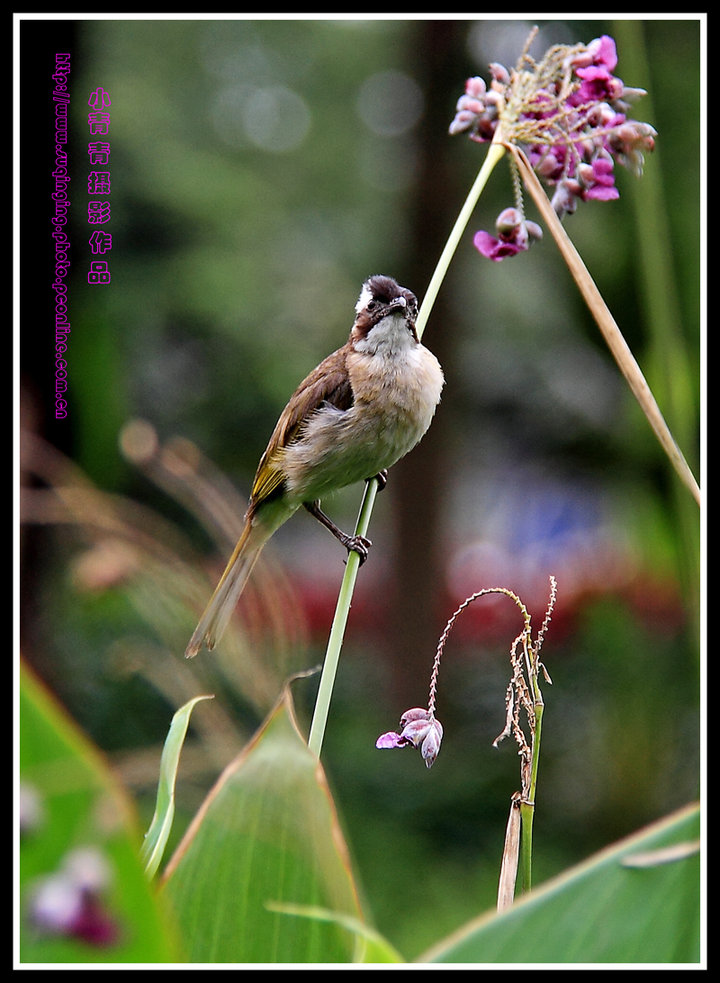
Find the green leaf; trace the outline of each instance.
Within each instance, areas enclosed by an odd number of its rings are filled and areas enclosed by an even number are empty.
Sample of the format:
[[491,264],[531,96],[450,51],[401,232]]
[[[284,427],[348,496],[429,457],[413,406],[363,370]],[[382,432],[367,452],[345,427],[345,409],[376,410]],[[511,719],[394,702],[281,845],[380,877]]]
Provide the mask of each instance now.
[[[104,759],[27,667],[21,666],[19,691],[20,779],[20,809],[19,890],[20,894],[19,953],[20,963],[150,963],[175,962],[179,956],[175,933],[164,906],[159,901],[142,868],[137,849],[141,836],[130,800],[114,778]],[[93,858],[107,874],[97,895],[103,922],[110,930],[110,938],[72,930],[50,931],[47,923],[38,919],[38,900],[50,886],[67,885],[69,864],[80,856]]]
[[196,703],[213,697],[202,695],[189,701],[175,713],[162,752],[155,812],[142,845],[141,854],[148,875],[154,875],[161,861],[173,823],[175,809],[174,802],[174,791],[179,760],[191,713]]
[[485,915],[436,947],[419,961],[457,963],[697,963],[700,958],[700,907],[699,808],[693,805],[635,834],[521,898],[506,913]]
[[295,723],[289,695],[286,691],[256,736],[221,775],[168,864],[164,876],[165,890],[176,912],[190,962],[294,963],[349,962],[354,958],[356,935],[345,927],[318,919],[292,918],[272,908],[288,904],[322,908],[361,920],[362,916],[346,848],[322,768],[308,748]]

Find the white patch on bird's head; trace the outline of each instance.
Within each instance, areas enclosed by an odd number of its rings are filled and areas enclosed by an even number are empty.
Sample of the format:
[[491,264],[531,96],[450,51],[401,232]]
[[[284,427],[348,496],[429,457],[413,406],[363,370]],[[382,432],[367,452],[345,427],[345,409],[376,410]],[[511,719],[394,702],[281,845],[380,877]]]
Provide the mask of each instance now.
[[406,350],[412,341],[417,343],[414,324],[417,313],[417,303],[414,293],[400,286],[392,277],[376,275],[366,280],[356,306],[356,317],[351,334],[351,343],[356,351],[374,353],[380,350],[391,355]]
[[373,298],[373,294],[368,282],[367,280],[364,284],[355,308],[356,313],[360,313],[368,304]]

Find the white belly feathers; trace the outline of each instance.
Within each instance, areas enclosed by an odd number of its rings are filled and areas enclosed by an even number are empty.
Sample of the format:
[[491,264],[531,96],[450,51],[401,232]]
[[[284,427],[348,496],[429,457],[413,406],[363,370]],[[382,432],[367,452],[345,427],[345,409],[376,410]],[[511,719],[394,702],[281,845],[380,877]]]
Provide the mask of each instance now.
[[298,439],[284,449],[282,464],[286,477],[286,492],[299,503],[321,499],[328,491],[370,478],[380,471],[390,467],[418,443],[429,427],[439,400],[444,381],[442,371],[434,355],[408,333],[403,356],[382,352],[382,346],[375,345],[373,352],[357,350],[348,355],[348,369],[355,396],[353,407],[343,411],[329,405],[321,407],[312,414]]

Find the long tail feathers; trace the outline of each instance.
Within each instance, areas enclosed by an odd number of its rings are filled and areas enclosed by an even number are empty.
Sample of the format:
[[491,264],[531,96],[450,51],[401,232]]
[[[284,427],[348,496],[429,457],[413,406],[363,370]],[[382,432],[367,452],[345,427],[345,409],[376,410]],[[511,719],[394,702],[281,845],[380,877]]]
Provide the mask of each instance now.
[[193,658],[204,644],[212,650],[223,634],[260,553],[272,531],[247,522],[239,541],[213,594],[188,644],[185,654],[186,658]]

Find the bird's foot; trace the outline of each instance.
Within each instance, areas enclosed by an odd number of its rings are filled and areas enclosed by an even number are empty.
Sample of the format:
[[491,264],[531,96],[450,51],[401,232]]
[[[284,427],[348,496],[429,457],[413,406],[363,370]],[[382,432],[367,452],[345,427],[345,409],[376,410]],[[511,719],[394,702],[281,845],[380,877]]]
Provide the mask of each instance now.
[[[378,491],[382,491],[386,486],[388,478],[388,469],[383,469],[372,477],[377,480],[378,486]],[[369,478],[368,481],[373,480],[372,478]]]
[[368,557],[372,542],[364,536],[347,536],[347,534],[341,542],[349,552],[356,552],[360,559],[359,565],[362,566]]
[[372,542],[368,539],[360,535],[347,535],[321,510],[319,501],[304,503],[306,510],[325,526],[349,552],[354,551],[360,556],[360,566],[366,561]]

